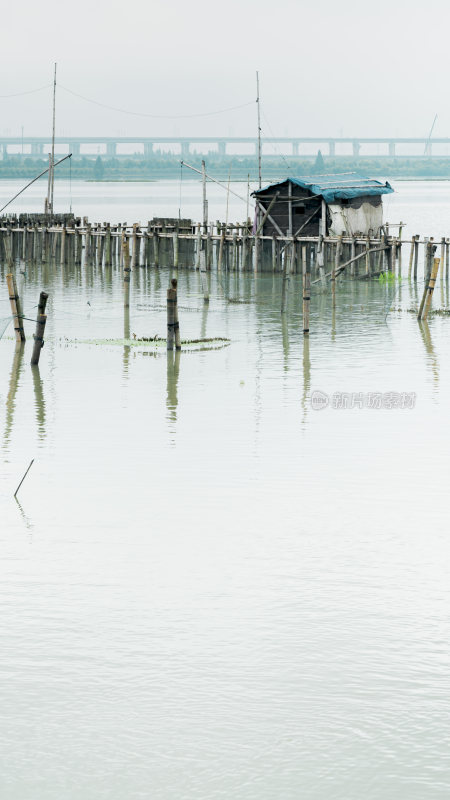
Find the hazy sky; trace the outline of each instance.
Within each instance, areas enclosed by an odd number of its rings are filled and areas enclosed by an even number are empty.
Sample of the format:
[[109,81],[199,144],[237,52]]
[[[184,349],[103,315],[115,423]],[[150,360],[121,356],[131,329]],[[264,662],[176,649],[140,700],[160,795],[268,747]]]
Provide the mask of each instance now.
[[[437,112],[436,135],[450,136],[450,108],[447,102],[449,53],[444,41],[450,20],[450,5],[442,0],[424,2],[396,0],[361,1],[243,0],[220,2],[161,0],[118,2],[114,0],[79,0],[75,3],[23,0],[21,4],[6,3],[2,8],[2,79],[0,95],[30,90],[51,84],[53,62],[58,61],[57,134],[62,135],[252,135],[256,132],[255,71],[260,71],[264,134],[269,135],[426,135]],[[0,97],[0,134],[17,133],[46,135],[51,129],[51,89],[14,98]],[[63,87],[104,104],[139,113],[178,119],[144,117],[109,110],[71,95]],[[222,114],[185,118],[247,103],[252,105]]]

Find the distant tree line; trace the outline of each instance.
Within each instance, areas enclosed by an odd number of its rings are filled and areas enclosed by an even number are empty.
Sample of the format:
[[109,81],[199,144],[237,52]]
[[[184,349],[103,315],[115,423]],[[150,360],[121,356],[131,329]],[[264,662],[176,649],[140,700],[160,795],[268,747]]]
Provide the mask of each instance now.
[[[355,171],[375,177],[394,178],[450,178],[450,157],[434,158],[365,158],[321,156],[320,150],[316,159],[300,159],[287,156],[282,159],[263,157],[263,177],[266,181],[298,176],[338,172]],[[154,153],[150,158],[131,157],[127,158],[91,157],[75,157],[57,167],[55,171],[55,179],[78,179],[98,181],[135,180],[156,180],[162,178],[179,178],[182,172],[183,179],[195,178],[195,173],[180,165],[180,156],[168,153]],[[255,157],[232,157],[212,153],[205,156],[194,153],[189,156],[189,163],[200,170],[202,158],[206,160],[208,170],[220,179],[226,179],[231,168],[231,179],[246,180],[248,175],[253,182],[257,177],[257,166]],[[47,168],[48,160],[14,155],[0,161],[0,179],[24,178],[30,180]]]

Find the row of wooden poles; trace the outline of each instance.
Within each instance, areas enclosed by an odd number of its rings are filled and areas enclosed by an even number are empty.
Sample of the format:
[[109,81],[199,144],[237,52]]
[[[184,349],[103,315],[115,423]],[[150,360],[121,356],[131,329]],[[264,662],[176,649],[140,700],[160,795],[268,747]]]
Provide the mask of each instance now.
[[[179,269],[180,236],[193,242],[193,234],[182,234],[177,230],[172,232],[142,231],[137,224],[130,229],[125,226],[114,228],[107,223],[93,228],[89,225],[68,228],[64,225],[51,228],[35,226],[30,230],[11,225],[0,229],[1,240],[7,259],[12,263],[17,256],[16,249],[20,244],[20,258],[45,261],[58,256],[62,266],[68,261],[81,264],[84,250],[84,259],[95,259],[100,265],[111,266],[113,253],[123,266],[124,306],[129,307],[131,270],[141,265],[139,254],[142,238],[146,243],[146,250],[157,242],[169,238],[173,244],[172,267]],[[319,274],[316,280],[325,289],[328,277],[331,284],[332,306],[336,305],[336,280],[350,266],[350,275],[357,275],[357,264],[364,258],[364,276],[368,277],[384,271],[385,266],[391,272],[397,263],[401,272],[401,246],[409,243],[385,234],[379,239],[353,237],[347,241],[343,235],[336,238],[308,238],[252,236],[242,233],[242,240],[252,241],[256,252],[258,242],[270,241],[281,249],[283,281],[282,286],[281,313],[286,311],[289,275],[299,270],[295,261],[300,260],[302,275],[303,334],[309,334],[309,327],[312,268]],[[441,258],[433,258],[437,247],[430,238],[425,241],[424,260],[425,288],[419,316],[428,314],[427,296],[431,297],[439,268],[442,276],[445,262],[445,275],[448,280],[450,240],[443,238],[441,242]],[[210,256],[214,239],[214,233],[203,234],[200,228],[195,234],[197,262],[201,277],[204,301],[209,302],[207,272],[212,263]],[[179,348],[180,342],[177,303],[177,279],[168,289],[167,302],[167,349]],[[17,341],[24,341],[23,316],[14,276],[11,272],[7,277],[8,287]],[[32,363],[38,363],[46,320],[44,312],[47,295],[41,293]],[[408,275],[417,279],[420,239],[415,235],[410,242],[409,268]],[[218,240],[217,269],[221,269],[223,246],[227,241],[227,231],[222,229]],[[236,248],[238,237],[235,229],[230,240],[237,259],[233,261],[236,270],[244,269],[244,260],[240,266]],[[330,262],[327,250],[330,246],[335,248],[329,272],[324,271]],[[350,258],[344,259],[342,255],[347,244],[350,248]],[[362,252],[356,253],[358,245],[363,247]],[[374,272],[373,255],[377,258]]]
[[[88,222],[70,227],[66,225],[43,226],[38,224],[21,227],[17,224],[4,224],[0,228],[0,256],[10,265],[19,259],[43,263],[55,260],[62,264],[70,262],[80,265],[83,258],[108,267],[118,259],[123,263],[124,242],[129,242],[131,267],[169,265],[175,268],[189,267],[200,269],[200,253],[205,252],[205,269],[260,272],[265,271],[303,273],[305,260],[310,263],[312,272],[316,280],[321,276],[321,267],[334,269],[338,275],[345,269],[351,277],[370,277],[385,271],[402,271],[402,255],[408,246],[408,277],[417,280],[419,263],[427,264],[427,249],[434,240],[415,236],[409,241],[385,233],[380,237],[360,236],[297,237],[253,235],[246,224],[225,225],[219,222],[207,226],[197,225],[187,232],[185,228],[159,229],[148,224],[146,229],[139,225],[99,223],[92,225]],[[450,239],[442,238],[440,242],[441,252],[441,270],[448,280],[450,256]],[[424,255],[420,259],[420,248]]]

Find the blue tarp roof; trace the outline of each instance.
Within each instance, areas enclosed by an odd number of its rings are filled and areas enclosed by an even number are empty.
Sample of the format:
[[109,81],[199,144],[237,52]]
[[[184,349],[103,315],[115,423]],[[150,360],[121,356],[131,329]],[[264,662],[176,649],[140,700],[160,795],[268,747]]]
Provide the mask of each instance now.
[[288,181],[305,189],[316,195],[321,195],[328,204],[341,199],[350,199],[370,195],[375,196],[390,193],[394,191],[387,181],[383,183],[374,179],[362,176],[356,173],[342,173],[340,174],[327,174],[294,178],[290,178],[275,184],[270,184],[264,188],[253,193],[255,195],[262,191],[279,187]]

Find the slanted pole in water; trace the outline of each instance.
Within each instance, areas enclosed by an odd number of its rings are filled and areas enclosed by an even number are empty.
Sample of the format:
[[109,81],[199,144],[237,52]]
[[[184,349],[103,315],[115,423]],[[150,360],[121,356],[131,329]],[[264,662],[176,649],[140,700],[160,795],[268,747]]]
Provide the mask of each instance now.
[[6,279],[10,302],[14,323],[14,328],[17,342],[24,342],[26,339],[23,326],[23,316],[20,299],[18,294],[16,282],[14,275],[10,273],[6,275]]
[[424,294],[418,316],[419,321],[422,317],[422,308],[423,310],[423,320],[425,321],[427,318],[431,304],[432,297],[434,290],[440,263],[440,258],[434,258],[430,276],[428,284],[425,289]]

